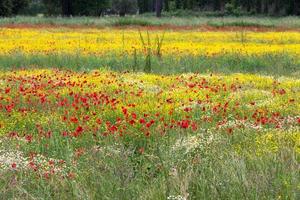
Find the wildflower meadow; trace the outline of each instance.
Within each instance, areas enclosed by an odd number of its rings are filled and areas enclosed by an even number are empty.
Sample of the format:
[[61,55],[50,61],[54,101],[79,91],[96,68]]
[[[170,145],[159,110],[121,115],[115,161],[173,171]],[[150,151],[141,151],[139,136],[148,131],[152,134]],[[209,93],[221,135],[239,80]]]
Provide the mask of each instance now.
[[300,33],[298,28],[267,27],[263,28],[243,27],[219,28],[202,26],[197,28],[170,25],[99,27],[84,25],[79,26],[44,24],[32,25],[27,24],[3,24],[0,29],[0,199],[134,199],[151,200],[168,199],[172,200],[207,199],[300,199],[300,172]]

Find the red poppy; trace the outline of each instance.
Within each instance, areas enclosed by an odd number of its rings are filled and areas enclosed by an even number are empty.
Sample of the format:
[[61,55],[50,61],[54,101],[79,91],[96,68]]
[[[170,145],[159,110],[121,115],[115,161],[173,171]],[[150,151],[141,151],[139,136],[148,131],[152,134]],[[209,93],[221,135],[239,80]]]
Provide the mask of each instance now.
[[132,125],[136,124],[135,123],[135,120],[131,120],[128,122]]
[[16,163],[12,163],[11,166],[13,169],[16,169],[17,165]]
[[49,179],[50,178],[49,173],[50,172],[45,172],[43,176],[44,176],[45,179]]
[[66,176],[70,179],[74,179],[75,178],[75,174],[72,172],[71,172]]
[[5,91],[6,95],[7,94],[9,93],[11,89],[10,88],[6,88]]
[[84,129],[80,126],[79,125],[76,129],[77,134],[78,133],[81,133],[83,130]]
[[142,148],[138,148],[140,149],[138,150],[140,154],[143,154],[145,150],[144,147],[140,147]]
[[233,131],[233,129],[232,128],[228,128],[227,131],[228,134],[231,135]]
[[144,118],[142,118],[138,121],[142,124],[144,124],[146,122]]
[[33,142],[32,141],[32,137],[33,139],[32,135],[26,135],[25,138],[25,140],[29,143]]
[[72,117],[71,116],[70,121],[74,123],[78,123],[78,119],[76,117]]
[[135,119],[137,118],[137,115],[135,113],[131,113],[132,118]]
[[152,120],[146,124],[146,127],[149,128],[156,122],[153,120]]
[[278,90],[278,92],[281,96],[282,95],[286,94],[286,91],[283,89],[279,89],[281,90]]
[[114,125],[109,127],[109,131],[113,133],[117,131],[118,130],[116,126]]
[[62,134],[63,137],[67,137],[68,136],[68,132],[64,131]]
[[45,138],[51,138],[52,134],[52,132],[50,131],[48,131],[45,136],[47,137]]
[[38,169],[34,162],[30,161],[32,162],[29,162],[29,166],[32,170],[37,171]]
[[100,125],[101,123],[102,125],[102,120],[98,118],[96,121],[96,123]]
[[180,124],[181,128],[187,129],[189,126],[189,120],[182,120]]
[[123,114],[127,116],[128,115],[128,111],[127,108],[123,107],[122,110]]

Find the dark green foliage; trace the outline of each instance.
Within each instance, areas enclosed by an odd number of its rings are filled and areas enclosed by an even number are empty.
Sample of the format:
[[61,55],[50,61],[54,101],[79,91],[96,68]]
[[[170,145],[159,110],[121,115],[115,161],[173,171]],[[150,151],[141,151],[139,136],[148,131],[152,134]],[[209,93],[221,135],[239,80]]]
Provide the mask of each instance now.
[[13,7],[12,8],[12,14],[17,15],[20,11],[21,10],[27,6],[29,5],[30,0],[11,0],[12,2]]
[[138,0],[137,3],[138,3],[139,13],[141,13],[152,12],[154,7],[153,1],[145,0]]
[[179,11],[183,10],[186,15],[193,12],[199,15],[204,12],[211,12],[216,13],[219,15],[234,15],[234,16],[259,14],[275,16],[290,15],[300,15],[300,0],[0,0],[0,16],[18,15],[25,7],[34,5],[39,8],[46,7],[46,11],[48,15],[79,16],[99,16],[107,13],[114,14],[118,14],[123,17],[127,14],[154,12],[156,11],[158,17],[161,15],[161,9],[165,12],[170,12],[175,14]]
[[112,0],[112,6],[113,10],[115,10],[119,15],[123,17],[127,14],[131,14],[136,13],[137,9],[137,1],[135,0]]
[[54,15],[61,14],[61,4],[60,0],[43,0],[44,5],[45,3],[46,10],[48,15]]
[[110,0],[66,0],[62,1],[58,0],[43,0],[43,1],[46,6],[48,15],[55,15],[60,14],[64,16],[68,16],[72,15],[77,16],[98,16],[102,15],[105,10],[109,8],[111,4]]
[[28,6],[29,2],[29,0],[0,0],[0,16],[8,16],[20,14],[18,13],[27,6]]
[[12,2],[11,0],[0,0],[0,16],[8,16],[12,15],[12,11],[13,7]]
[[42,0],[30,0],[27,6],[22,9],[18,12],[18,14],[25,15],[31,15],[33,16],[39,14],[46,13],[46,8],[44,4],[43,5]]
[[203,11],[215,11],[222,12],[225,14],[229,15],[252,14],[256,14],[279,15],[299,15],[300,11],[300,1],[296,0],[168,0],[168,3],[165,2],[165,11],[169,7],[169,3],[174,4],[174,9],[185,9]]

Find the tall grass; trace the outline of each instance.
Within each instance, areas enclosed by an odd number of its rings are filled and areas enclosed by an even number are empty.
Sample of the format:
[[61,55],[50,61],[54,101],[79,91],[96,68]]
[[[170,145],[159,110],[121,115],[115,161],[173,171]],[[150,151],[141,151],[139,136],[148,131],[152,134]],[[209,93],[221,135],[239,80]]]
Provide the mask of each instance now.
[[[145,59],[145,63],[144,72],[149,73],[152,71],[152,67],[151,65],[152,61],[151,61],[153,52],[158,58],[162,58],[162,54],[161,50],[163,43],[165,33],[163,33],[162,37],[160,37],[157,35],[156,34],[155,43],[155,47],[154,45],[155,50],[151,49],[153,48],[152,45],[153,41],[151,42],[152,38],[151,40],[150,35],[148,31],[146,33],[146,39],[144,39],[144,37],[141,31],[139,29],[139,34],[142,47],[144,49]],[[134,52],[134,56],[136,56],[136,52]]]
[[144,69],[150,64],[150,72],[158,74],[175,74],[192,72],[205,73],[223,73],[227,74],[232,73],[256,73],[266,75],[271,75],[280,76],[284,75],[289,76],[300,77],[300,63],[298,59],[288,54],[276,54],[278,55],[269,54],[258,56],[222,55],[212,57],[202,56],[189,56],[174,58],[174,56],[163,56],[162,59],[156,56],[150,56],[150,60],[147,60],[147,54],[142,55],[136,52],[132,56],[126,55],[120,57],[113,54],[104,57],[90,56],[62,55],[52,54],[46,56],[42,55],[27,56],[20,54],[9,56],[0,56],[0,70],[8,70],[20,68],[27,68],[42,67],[47,68],[52,67],[57,68],[70,69],[78,71],[87,71],[95,69],[105,68],[118,71],[129,71],[134,69],[136,71],[148,71],[148,69]]
[[270,21],[271,22],[263,21],[259,22],[249,21],[243,21],[243,19],[242,19],[239,21],[226,22],[226,20],[221,22],[219,21],[209,21],[207,24],[207,25],[220,28],[223,27],[233,26],[242,27],[255,27],[270,28],[274,28],[276,25]]
[[[280,141],[281,145],[276,153],[268,153],[258,156],[255,147],[255,138],[262,135],[251,132],[236,133],[230,137],[220,132],[211,133],[199,132],[200,142],[193,148],[187,151],[186,146],[174,146],[175,142],[189,140],[188,134],[179,134],[175,132],[170,132],[162,137],[156,136],[152,138],[147,138],[146,152],[142,154],[138,151],[141,142],[132,138],[128,140],[122,139],[116,143],[105,138],[98,144],[99,149],[91,149],[82,156],[78,162],[77,176],[70,180],[55,176],[50,179],[40,178],[25,171],[18,172],[10,171],[0,174],[0,190],[2,199],[103,199],[142,199],[146,200],[185,199],[277,199],[282,198],[296,200],[299,185],[298,160],[292,145],[284,146],[284,141]],[[47,153],[51,155],[52,151],[65,152],[66,159],[71,156],[66,152],[72,152],[75,146],[61,145],[56,142],[49,148]],[[51,140],[60,142],[54,134]],[[91,142],[85,144],[92,146],[97,144]],[[23,151],[29,153],[31,149],[23,149]],[[237,154],[236,147],[241,149]],[[6,145],[14,146],[13,142]],[[92,141],[86,137],[86,141]]]
[[142,16],[130,16],[123,18],[108,16],[110,17],[102,17],[98,18],[94,17],[73,17],[68,19],[59,17],[31,17],[19,16],[11,18],[0,18],[0,25],[19,24],[23,24],[42,25],[46,24],[51,25],[75,25],[94,26],[98,27],[113,26],[126,26],[130,25],[147,26],[151,25],[152,26],[173,25],[180,26],[192,26],[207,25],[220,27],[221,26],[246,26],[271,27],[281,27],[300,28],[300,21],[299,17],[242,17],[164,17],[160,19],[153,16]]
[[111,25],[116,26],[150,26],[161,25],[159,24],[153,23],[150,21],[146,20],[142,18],[134,18],[130,17],[127,17],[123,18],[119,18],[115,20],[115,21],[111,23]]

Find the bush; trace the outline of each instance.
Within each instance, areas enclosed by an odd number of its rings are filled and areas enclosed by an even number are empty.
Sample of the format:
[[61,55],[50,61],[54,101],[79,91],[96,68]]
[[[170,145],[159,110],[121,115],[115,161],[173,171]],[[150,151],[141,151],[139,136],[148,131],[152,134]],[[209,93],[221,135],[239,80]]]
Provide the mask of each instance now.
[[234,9],[235,9],[233,4],[230,3],[226,3],[225,6],[225,14],[228,15],[232,15],[234,13]]
[[233,12],[233,15],[238,16],[240,16],[246,14],[242,11],[242,7],[240,6],[238,7],[236,7]]
[[237,16],[246,15],[251,14],[244,11],[243,10],[241,6],[236,7],[232,4],[231,3],[227,3],[226,5],[225,3],[225,14],[228,15],[232,15]]

